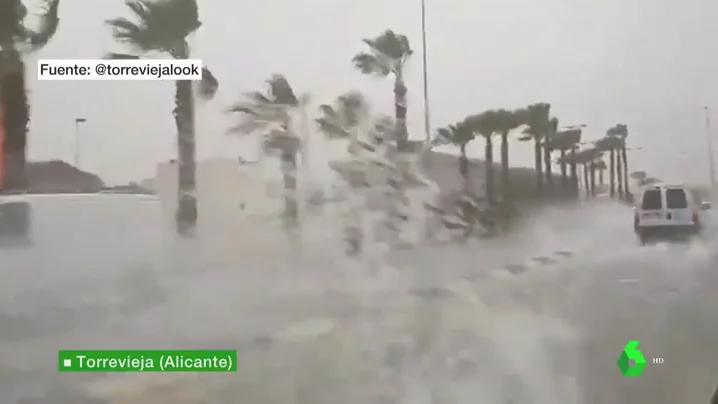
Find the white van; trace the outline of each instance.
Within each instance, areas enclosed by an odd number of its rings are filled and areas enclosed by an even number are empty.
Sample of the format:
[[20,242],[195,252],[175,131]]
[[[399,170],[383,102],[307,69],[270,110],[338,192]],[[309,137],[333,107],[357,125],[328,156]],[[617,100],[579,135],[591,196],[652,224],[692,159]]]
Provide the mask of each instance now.
[[648,239],[656,237],[670,237],[688,235],[696,235],[700,233],[705,222],[704,212],[710,208],[710,203],[700,201],[695,193],[682,185],[673,185],[658,184],[648,186],[642,190],[634,208],[634,229],[641,242],[645,243]]

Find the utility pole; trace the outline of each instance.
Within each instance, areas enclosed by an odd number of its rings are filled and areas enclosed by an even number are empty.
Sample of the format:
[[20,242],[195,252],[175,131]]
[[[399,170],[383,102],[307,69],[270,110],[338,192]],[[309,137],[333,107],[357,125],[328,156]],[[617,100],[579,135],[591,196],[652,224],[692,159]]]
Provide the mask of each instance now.
[[424,114],[425,136],[427,142],[431,140],[430,111],[429,108],[428,83],[427,56],[427,45],[426,22],[426,13],[425,0],[421,0],[421,17],[423,61],[423,80],[424,102]]
[[708,158],[710,174],[710,183],[712,187],[716,187],[715,171],[715,167],[713,146],[711,129],[710,122],[710,110],[708,106],[704,106],[705,114],[705,122],[706,138],[708,153]]
[[75,145],[74,162],[75,168],[79,169],[80,159],[80,124],[86,122],[86,118],[76,118],[75,120],[76,134]]

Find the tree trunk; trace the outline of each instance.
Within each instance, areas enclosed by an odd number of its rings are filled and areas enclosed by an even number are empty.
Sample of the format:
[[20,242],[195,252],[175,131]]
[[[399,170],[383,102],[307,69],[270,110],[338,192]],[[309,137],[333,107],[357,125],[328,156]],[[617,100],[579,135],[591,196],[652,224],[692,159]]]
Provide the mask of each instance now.
[[470,189],[469,173],[468,162],[468,158],[466,154],[466,144],[462,144],[460,147],[459,166],[459,172],[463,182],[463,187],[466,192]]
[[535,160],[536,180],[536,188],[538,196],[544,196],[544,178],[543,174],[542,153],[542,147],[540,137],[537,135],[535,135],[534,142],[534,156]]
[[29,113],[29,105],[25,85],[25,66],[18,52],[11,50],[0,54],[0,63],[4,64],[0,70],[2,74],[0,78],[0,113],[2,113],[2,144],[0,160],[1,165],[0,169],[1,177],[0,188],[5,192],[15,193],[27,191],[26,165],[27,137],[30,118]]
[[[25,84],[25,67],[20,54],[13,49],[7,49],[0,53],[0,193],[20,193],[28,190],[28,185],[26,171],[26,159],[28,126],[30,120],[28,99]],[[4,216],[0,230],[0,234],[25,239],[31,237],[31,221],[32,213],[31,208],[27,202],[4,205],[0,216]]]
[[183,236],[192,236],[196,227],[198,215],[196,192],[196,157],[194,103],[192,82],[188,80],[177,80],[176,85],[176,91],[174,115],[177,128],[178,158],[178,202],[176,216],[176,225],[178,233]]
[[390,169],[388,180],[389,185],[392,189],[391,193],[392,205],[388,214],[387,221],[387,226],[391,232],[392,243],[399,242],[401,231],[400,223],[408,221],[408,213],[404,211],[408,203],[405,190],[406,186],[405,182],[406,178],[405,171],[409,168],[406,154],[409,150],[407,122],[407,94],[408,90],[404,82],[402,72],[400,71],[395,74],[394,92],[395,100],[395,127],[396,147],[399,153],[390,153],[394,167]]
[[618,197],[623,199],[624,193],[623,180],[621,159],[620,150],[616,150],[616,169],[617,189]]
[[575,147],[571,149],[570,155],[571,157],[570,162],[571,184],[571,188],[575,197],[578,198],[580,195],[578,181],[578,166],[575,160],[577,150]]
[[394,88],[395,104],[396,138],[398,150],[401,152],[407,151],[408,147],[408,134],[406,118],[407,116],[407,88],[400,73],[397,73]]
[[611,149],[609,154],[610,158],[609,163],[609,179],[610,197],[614,199],[616,192],[615,181],[616,163],[615,154],[615,150]]
[[583,166],[583,177],[584,184],[585,194],[587,198],[590,196],[590,184],[589,167],[587,163],[585,163],[581,166]]
[[[367,167],[369,162],[362,159],[359,151],[361,147],[358,136],[358,128],[353,128],[350,133],[350,139],[349,154],[353,163],[357,167],[356,171],[351,171],[348,183],[352,191],[348,219],[344,229],[344,235],[347,246],[346,254],[352,256],[358,256],[363,250],[364,241],[363,222],[363,213],[366,208],[367,203],[365,189],[368,185],[368,180],[366,176],[368,173]],[[303,159],[306,154],[307,148],[303,141]]]
[[628,196],[630,192],[629,187],[628,162],[627,164],[627,151],[625,147],[626,146],[624,146],[621,151],[622,154],[623,166],[624,186],[626,195]]
[[596,165],[595,161],[591,161],[589,165],[590,173],[590,192],[591,196],[595,197],[596,195]]
[[296,227],[298,224],[299,214],[299,210],[297,194],[297,154],[295,150],[282,150],[280,158],[281,170],[283,178],[283,182],[285,191],[285,204],[283,217],[285,226],[289,229]]
[[502,197],[504,202],[508,202],[511,198],[510,170],[509,155],[509,131],[505,131],[501,133],[501,177]]
[[493,205],[495,201],[494,186],[494,170],[493,147],[492,140],[491,136],[488,136],[484,138],[485,140],[485,182],[486,198],[489,203]]
[[566,156],[566,152],[563,148],[560,151],[560,169],[562,181],[562,185],[564,189],[567,188],[569,183],[567,171],[567,165],[565,161]]
[[543,162],[545,167],[545,171],[546,185],[550,193],[553,190],[554,185],[553,182],[552,168],[551,153],[552,151],[548,145],[544,143],[543,152]]

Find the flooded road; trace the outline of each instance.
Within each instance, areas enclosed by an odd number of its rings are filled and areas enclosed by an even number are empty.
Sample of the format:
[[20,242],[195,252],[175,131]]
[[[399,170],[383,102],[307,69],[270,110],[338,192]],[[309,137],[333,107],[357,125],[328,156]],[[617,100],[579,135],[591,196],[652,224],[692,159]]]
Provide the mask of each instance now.
[[[718,315],[718,238],[712,225],[703,239],[688,243],[638,247],[633,235],[629,208],[607,202],[544,212],[534,223],[508,240],[479,241],[462,246],[438,246],[399,252],[362,262],[343,259],[331,223],[312,223],[302,249],[289,247],[276,231],[255,226],[219,236],[201,233],[196,241],[176,240],[163,226],[158,206],[147,199],[139,200],[124,196],[113,201],[49,202],[36,210],[67,219],[37,231],[35,247],[1,251],[3,262],[0,273],[0,396],[4,403],[44,404],[67,403],[331,403],[513,403],[564,404],[707,403],[718,380]],[[57,349],[239,349],[240,360],[238,373],[73,374],[57,372]],[[622,378],[615,362],[629,339],[638,339],[647,358],[662,357],[664,364],[649,364],[641,377]],[[84,220],[67,220],[80,211]],[[48,223],[38,212],[36,222]]]

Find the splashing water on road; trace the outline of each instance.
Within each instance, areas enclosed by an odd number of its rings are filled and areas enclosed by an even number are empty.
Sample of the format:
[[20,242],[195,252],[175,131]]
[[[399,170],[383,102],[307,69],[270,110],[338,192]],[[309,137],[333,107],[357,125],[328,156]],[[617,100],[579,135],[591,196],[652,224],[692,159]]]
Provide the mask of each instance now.
[[[696,243],[637,247],[630,226],[630,213],[625,207],[607,203],[594,204],[546,211],[522,231],[504,240],[482,240],[463,245],[429,247],[386,254],[376,245],[367,260],[346,260],[329,222],[311,222],[300,247],[289,245],[277,229],[254,225],[250,234],[234,230],[218,239],[204,233],[194,242],[158,239],[154,253],[100,269],[87,267],[91,260],[67,262],[61,286],[39,281],[19,269],[6,275],[16,289],[3,291],[7,302],[35,301],[22,312],[3,311],[0,327],[11,324],[17,335],[0,332],[0,374],[14,375],[0,384],[10,403],[14,397],[37,397],[35,402],[91,402],[89,397],[111,403],[195,403],[204,400],[220,403],[348,403],[507,403],[566,404],[707,402],[713,387],[711,355],[692,353],[690,369],[676,343],[706,344],[718,333],[706,324],[716,299],[704,289],[718,278],[705,270],[714,265],[712,233]],[[239,372],[230,374],[155,374],[57,375],[54,365],[57,349],[235,348],[240,350]],[[641,339],[647,352],[674,362],[649,371],[646,377],[627,382],[614,367],[619,351],[627,339]],[[683,334],[666,332],[680,326]]]

